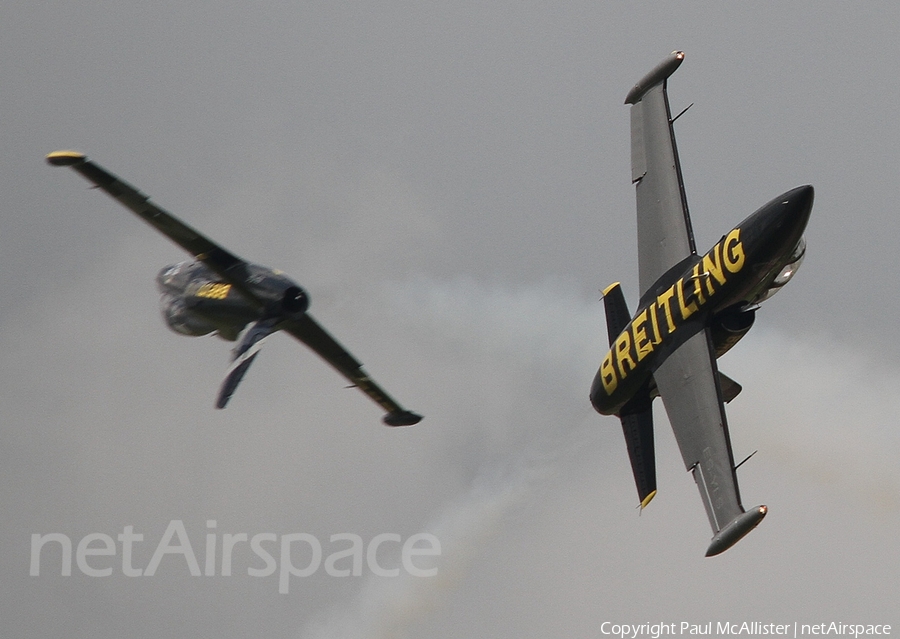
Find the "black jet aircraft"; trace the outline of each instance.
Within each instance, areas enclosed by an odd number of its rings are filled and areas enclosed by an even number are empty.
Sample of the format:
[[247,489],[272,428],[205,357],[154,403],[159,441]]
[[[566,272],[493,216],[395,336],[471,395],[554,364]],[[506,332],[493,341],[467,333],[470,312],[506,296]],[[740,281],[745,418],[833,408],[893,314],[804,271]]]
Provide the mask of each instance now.
[[724,405],[740,393],[741,386],[718,371],[716,360],[738,342],[752,326],[758,306],[788,283],[804,257],[805,243],[802,236],[813,206],[813,187],[803,185],[778,196],[732,229],[704,255],[696,252],[672,122],[666,90],[667,80],[683,61],[684,53],[677,50],[641,79],[624,100],[631,108],[632,180],[636,187],[640,299],[635,313],[630,315],[620,285],[616,282],[603,291],[610,347],[591,386],[590,400],[598,413],[620,417],[642,509],[657,494],[652,414],[653,398],[661,397],[687,469],[695,478],[714,534],[706,554],[711,557],[729,548],[756,526],[768,512],[765,505],[745,511],[741,502]]
[[374,382],[362,368],[361,364],[308,314],[309,298],[306,291],[277,270],[246,262],[218,245],[151,202],[147,196],[77,152],[58,151],[47,155],[47,161],[53,166],[69,166],[190,253],[196,259],[165,267],[157,276],[163,315],[168,326],[175,332],[190,336],[199,336],[214,333],[229,341],[239,341],[233,350],[232,363],[218,395],[216,407],[223,409],[257,354],[264,339],[280,329],[287,332],[308,346],[385,410],[384,423],[390,426],[406,426],[419,423],[421,416],[403,408]]

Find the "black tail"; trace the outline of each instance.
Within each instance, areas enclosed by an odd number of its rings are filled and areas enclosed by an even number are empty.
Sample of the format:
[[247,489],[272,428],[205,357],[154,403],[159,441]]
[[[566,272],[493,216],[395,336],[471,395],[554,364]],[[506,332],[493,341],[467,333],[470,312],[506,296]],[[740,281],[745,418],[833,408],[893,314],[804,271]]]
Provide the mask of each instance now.
[[[649,381],[622,409],[619,414],[636,485],[641,503],[641,508],[645,507],[656,494],[655,454],[652,409],[652,400]],[[611,347],[619,335],[626,327],[631,319],[620,283],[615,283],[604,290],[603,297],[606,316],[609,342]]]
[[628,324],[631,319],[620,283],[616,282],[608,287],[603,291],[603,298],[607,324],[609,344],[612,346],[616,339]]

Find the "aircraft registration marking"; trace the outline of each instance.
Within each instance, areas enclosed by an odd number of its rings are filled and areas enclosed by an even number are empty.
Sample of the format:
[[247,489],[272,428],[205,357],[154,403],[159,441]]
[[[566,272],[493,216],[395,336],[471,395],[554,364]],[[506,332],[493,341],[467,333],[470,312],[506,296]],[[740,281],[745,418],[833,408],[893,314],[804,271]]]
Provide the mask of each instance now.
[[692,316],[700,310],[731,277],[743,268],[745,260],[744,248],[740,236],[740,229],[736,228],[716,244],[693,268],[689,277],[680,278],[633,318],[631,322],[616,339],[603,360],[600,369],[602,383],[607,395],[612,395],[619,383],[661,344]]

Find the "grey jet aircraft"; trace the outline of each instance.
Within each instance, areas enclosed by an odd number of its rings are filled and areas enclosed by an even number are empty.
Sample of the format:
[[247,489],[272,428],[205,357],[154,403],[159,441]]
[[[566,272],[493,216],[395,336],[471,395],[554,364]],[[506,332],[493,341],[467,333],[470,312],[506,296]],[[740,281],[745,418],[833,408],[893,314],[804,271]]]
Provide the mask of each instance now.
[[402,407],[375,383],[362,368],[361,364],[308,314],[309,297],[306,291],[279,271],[244,261],[196,231],[150,201],[147,196],[76,151],[58,151],[48,154],[47,161],[54,166],[69,166],[191,254],[195,259],[166,267],[157,275],[163,317],[172,330],[183,335],[198,336],[214,333],[226,340],[238,342],[232,352],[232,362],[217,398],[216,408],[224,408],[259,351],[262,341],[281,329],[304,343],[386,411],[383,421],[387,426],[406,426],[419,423],[421,416]]
[[694,476],[714,534],[706,554],[711,557],[726,550],[754,528],[768,512],[765,505],[744,511],[741,500],[724,406],[741,391],[741,386],[718,371],[716,361],[750,330],[760,304],[782,288],[792,278],[805,254],[803,235],[813,204],[813,188],[807,185],[795,188],[770,201],[731,230],[703,256],[697,254],[675,141],[673,123],[666,90],[668,77],[681,65],[684,53],[676,50],[649,73],[628,93],[625,103],[631,106],[632,180],[636,188],[640,299],[635,315],[630,315],[619,283],[614,283],[603,292],[610,346],[593,381],[590,398],[598,413],[620,417],[642,509],[657,494],[652,411],[652,400],[660,395],[687,469]]

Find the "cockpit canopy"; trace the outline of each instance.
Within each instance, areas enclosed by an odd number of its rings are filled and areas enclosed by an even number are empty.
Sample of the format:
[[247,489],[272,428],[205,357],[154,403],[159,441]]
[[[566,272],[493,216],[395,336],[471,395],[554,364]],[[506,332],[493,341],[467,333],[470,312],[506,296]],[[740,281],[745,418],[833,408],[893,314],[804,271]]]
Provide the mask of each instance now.
[[768,289],[756,300],[756,303],[760,303],[770,298],[791,280],[805,257],[806,245],[805,239],[801,238],[788,259],[788,260],[781,269],[774,277],[769,285]]
[[184,261],[164,268],[158,273],[156,280],[157,286],[161,293],[173,294],[183,292],[188,284],[195,278],[199,276],[203,276],[214,277],[214,276],[205,265],[197,261]]

